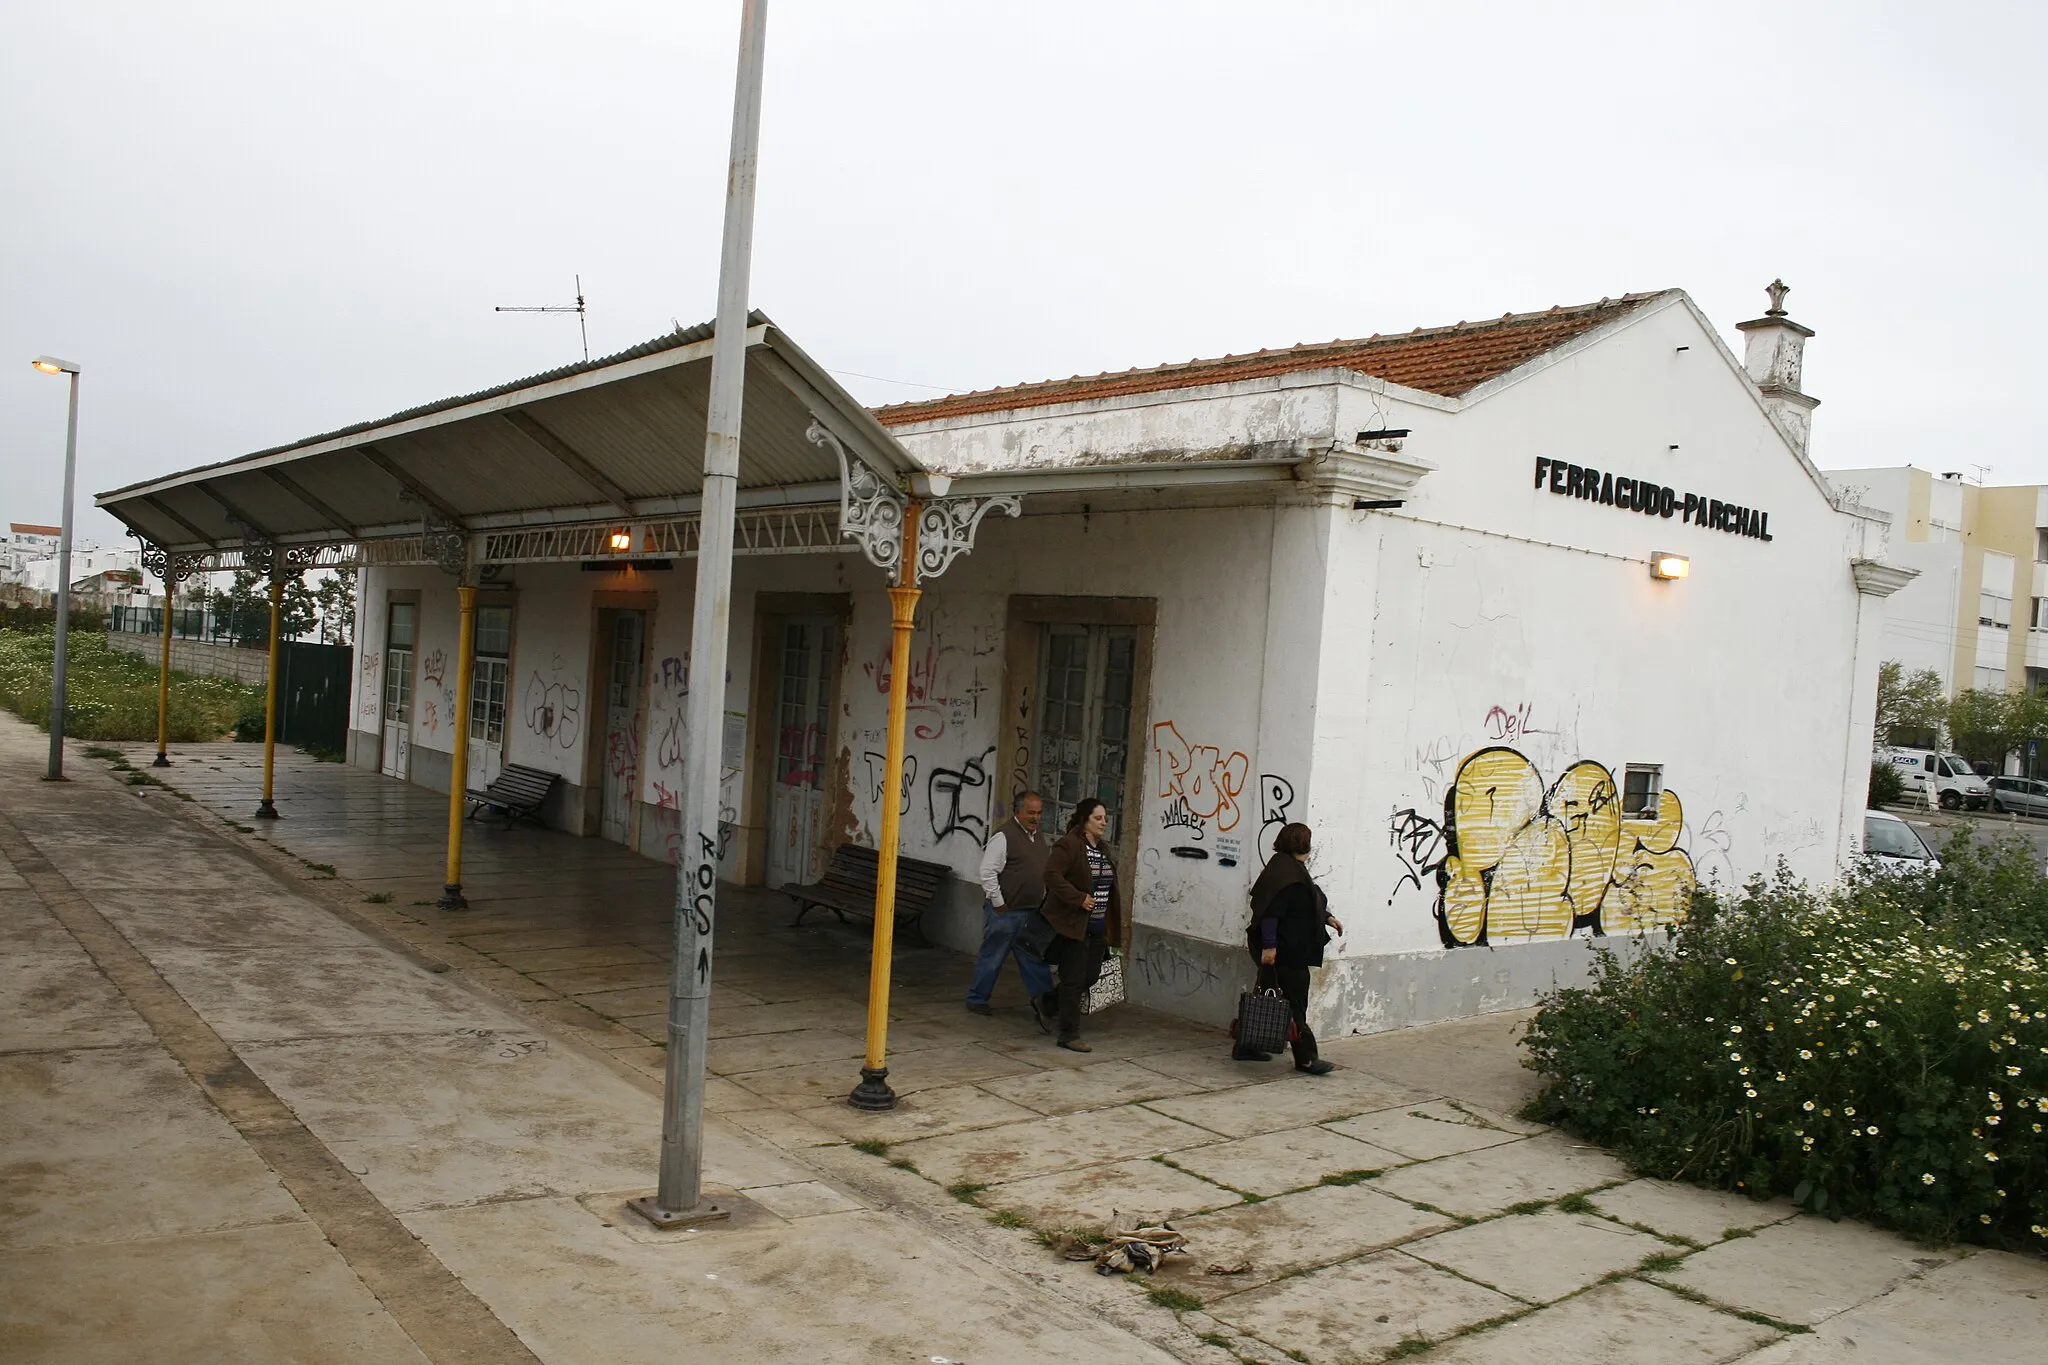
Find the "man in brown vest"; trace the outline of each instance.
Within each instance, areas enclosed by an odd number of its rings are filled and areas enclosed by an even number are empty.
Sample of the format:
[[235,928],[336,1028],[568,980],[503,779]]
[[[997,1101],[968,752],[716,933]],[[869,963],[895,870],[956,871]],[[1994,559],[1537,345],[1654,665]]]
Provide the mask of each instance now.
[[1040,830],[1044,802],[1038,793],[1025,790],[1012,801],[1012,814],[989,834],[979,868],[979,881],[984,890],[984,936],[965,1003],[969,1011],[987,1016],[993,1012],[989,1002],[1005,958],[1014,953],[1034,1013],[1043,1031],[1048,1027],[1037,1002],[1053,989],[1050,968],[1017,949],[1017,935],[1045,899],[1045,865],[1051,843]]

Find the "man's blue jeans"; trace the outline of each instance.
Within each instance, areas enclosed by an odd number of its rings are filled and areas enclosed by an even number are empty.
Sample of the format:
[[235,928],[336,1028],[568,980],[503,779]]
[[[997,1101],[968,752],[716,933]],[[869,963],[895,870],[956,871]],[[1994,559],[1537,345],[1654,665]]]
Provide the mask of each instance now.
[[975,977],[967,992],[969,1004],[988,1004],[1005,958],[1014,954],[1029,998],[1041,997],[1052,989],[1051,969],[1017,950],[1016,937],[1028,921],[1031,911],[1006,909],[998,912],[985,897],[984,904],[984,937],[976,960]]

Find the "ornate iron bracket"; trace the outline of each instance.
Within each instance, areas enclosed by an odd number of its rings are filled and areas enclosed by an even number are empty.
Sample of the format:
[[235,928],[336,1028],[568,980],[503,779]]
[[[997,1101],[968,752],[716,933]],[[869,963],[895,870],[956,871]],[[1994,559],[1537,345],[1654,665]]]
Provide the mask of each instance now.
[[281,564],[282,570],[289,575],[299,575],[319,567],[319,560],[322,554],[330,550],[339,553],[342,547],[339,543],[289,544],[282,547]]
[[449,520],[402,485],[398,491],[399,501],[417,504],[422,508],[422,548],[426,555],[446,573],[462,578],[469,572],[469,537],[464,528]]
[[143,568],[166,585],[167,595],[170,589],[194,575],[206,556],[202,554],[176,554],[137,535],[140,546],[140,557]]
[[907,498],[878,473],[858,458],[848,454],[840,441],[815,418],[805,434],[812,443],[832,449],[838,460],[841,477],[840,529],[842,538],[855,539],[868,561],[889,573],[893,582],[900,584],[903,578],[903,534]]
[[1001,512],[1013,518],[1021,515],[1021,500],[1012,494],[984,498],[944,498],[926,502],[920,510],[917,544],[917,571],[920,579],[936,577],[944,572],[956,558],[972,550],[980,522],[991,512]]

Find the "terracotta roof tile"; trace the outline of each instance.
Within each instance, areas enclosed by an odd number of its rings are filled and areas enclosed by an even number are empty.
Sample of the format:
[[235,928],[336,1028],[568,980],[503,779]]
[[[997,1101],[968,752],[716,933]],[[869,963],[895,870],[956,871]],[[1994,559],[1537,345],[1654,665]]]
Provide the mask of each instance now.
[[1183,363],[992,389],[877,408],[874,413],[884,425],[897,426],[923,421],[1225,383],[1317,369],[1348,368],[1396,384],[1448,397],[1460,395],[1602,324],[1626,314],[1664,291],[1630,294],[1593,303],[1433,328],[1417,328],[1405,334],[1315,343]]

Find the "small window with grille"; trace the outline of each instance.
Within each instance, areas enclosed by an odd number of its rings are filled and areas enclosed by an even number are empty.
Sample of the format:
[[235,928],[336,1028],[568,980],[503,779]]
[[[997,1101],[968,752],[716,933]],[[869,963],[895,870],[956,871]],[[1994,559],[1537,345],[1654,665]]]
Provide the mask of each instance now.
[[1628,819],[1656,819],[1661,805],[1662,773],[1661,764],[1628,764],[1625,770],[1622,796],[1623,816]]

